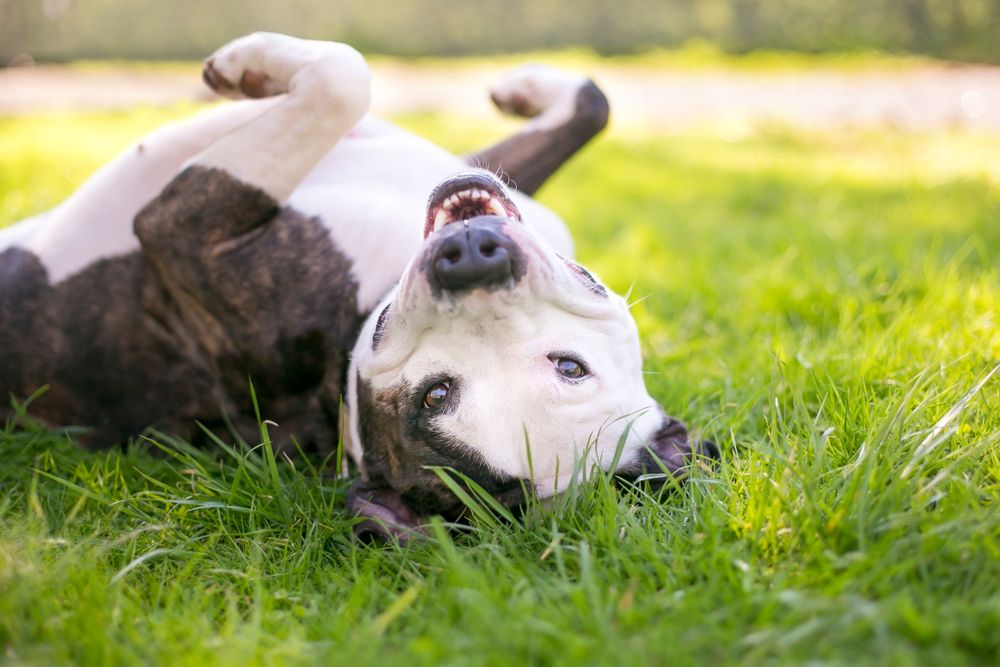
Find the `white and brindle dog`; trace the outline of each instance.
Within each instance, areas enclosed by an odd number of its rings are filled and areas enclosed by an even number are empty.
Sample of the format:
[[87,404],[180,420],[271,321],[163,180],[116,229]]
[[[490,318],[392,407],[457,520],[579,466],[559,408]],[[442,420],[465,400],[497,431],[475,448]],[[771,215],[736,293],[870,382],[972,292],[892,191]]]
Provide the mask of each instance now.
[[[648,471],[682,472],[696,454],[719,455],[713,445],[690,442],[683,424],[664,414],[645,389],[637,329],[626,304],[575,262],[569,231],[555,215],[529,198],[553,171],[605,126],[609,107],[599,88],[583,77],[543,68],[520,69],[493,88],[493,99],[501,109],[534,119],[508,140],[464,159],[369,115],[369,72],[363,57],[347,45],[259,33],[233,41],[205,61],[204,79],[226,97],[262,98],[222,106],[149,135],[98,172],[61,206],[0,232],[0,395],[23,398],[45,384],[49,389],[32,404],[33,415],[49,425],[86,425],[85,444],[95,448],[118,444],[152,426],[197,440],[196,422],[253,433],[247,378],[253,379],[267,415],[277,421],[277,448],[330,451],[342,433],[362,476],[349,495],[349,508],[366,518],[358,532],[403,537],[429,514],[455,515],[461,507],[430,467],[451,466],[512,506],[523,500],[523,488],[545,498],[565,489],[575,471],[599,466],[629,477]],[[506,189],[492,173],[502,169],[520,191]],[[347,424],[341,427],[341,401],[346,405]]]

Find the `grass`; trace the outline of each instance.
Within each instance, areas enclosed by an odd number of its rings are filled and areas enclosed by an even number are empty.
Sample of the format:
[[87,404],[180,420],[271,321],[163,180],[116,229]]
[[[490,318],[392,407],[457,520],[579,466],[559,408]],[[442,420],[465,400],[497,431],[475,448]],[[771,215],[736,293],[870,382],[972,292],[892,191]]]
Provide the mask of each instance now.
[[[358,546],[349,538],[352,520],[343,513],[345,482],[325,479],[309,461],[272,467],[259,449],[210,452],[138,444],[123,452],[88,454],[74,448],[71,433],[5,429],[0,438],[0,661],[14,665],[107,664],[135,665],[482,664],[997,665],[1000,655],[1000,372],[990,376],[1000,356],[1000,137],[948,131],[911,135],[882,132],[804,134],[765,126],[733,141],[706,129],[677,136],[612,135],[571,164],[541,194],[573,226],[582,259],[618,291],[633,290],[653,396],[724,449],[719,471],[700,474],[680,492],[655,499],[641,488],[617,491],[602,480],[509,525],[498,521],[487,504],[479,504],[471,531],[450,533],[438,523],[431,538],[406,548]],[[0,225],[49,206],[135,135],[189,108],[0,120]],[[456,118],[411,117],[402,122],[458,150],[504,127],[472,127]]]

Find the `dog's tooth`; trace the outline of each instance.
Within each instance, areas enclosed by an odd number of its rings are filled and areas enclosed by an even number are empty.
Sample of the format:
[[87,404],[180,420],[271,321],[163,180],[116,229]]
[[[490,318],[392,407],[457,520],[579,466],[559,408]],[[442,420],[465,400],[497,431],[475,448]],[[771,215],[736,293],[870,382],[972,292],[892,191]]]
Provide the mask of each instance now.
[[487,209],[494,214],[501,217],[507,217],[507,213],[505,208],[499,200],[491,197],[487,204]]
[[450,215],[443,208],[439,210],[435,217],[434,224],[434,231],[438,231],[451,221]]

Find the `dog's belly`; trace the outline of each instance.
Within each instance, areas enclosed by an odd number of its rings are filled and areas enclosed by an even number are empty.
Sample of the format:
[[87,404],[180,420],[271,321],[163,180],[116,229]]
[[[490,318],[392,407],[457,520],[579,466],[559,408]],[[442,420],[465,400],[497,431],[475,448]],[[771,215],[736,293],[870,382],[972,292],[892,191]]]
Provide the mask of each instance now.
[[440,179],[465,168],[463,161],[433,144],[376,119],[366,119],[348,139],[339,143],[317,166],[294,193],[290,205],[308,216],[318,218],[330,232],[333,242],[351,259],[353,276],[359,287],[358,304],[360,310],[369,312],[397,280],[421,241],[426,198]]

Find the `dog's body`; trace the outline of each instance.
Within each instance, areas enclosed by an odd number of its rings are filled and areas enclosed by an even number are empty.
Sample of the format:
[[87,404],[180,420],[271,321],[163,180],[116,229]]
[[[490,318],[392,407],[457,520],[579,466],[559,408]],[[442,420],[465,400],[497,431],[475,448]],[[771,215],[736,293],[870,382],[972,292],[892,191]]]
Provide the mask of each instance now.
[[[265,98],[226,106],[153,134],[103,169],[58,208],[0,233],[0,394],[23,398],[44,384],[49,388],[32,406],[33,415],[53,425],[89,426],[89,445],[111,446],[154,426],[192,439],[196,421],[221,427],[223,414],[243,431],[253,422],[247,378],[254,382],[266,415],[278,422],[279,446],[328,449],[338,442],[341,397],[350,409],[349,448],[367,477],[354,493],[353,509],[389,523],[415,524],[421,514],[450,506],[428,465],[456,467],[499,496],[537,474],[536,489],[545,496],[562,488],[578,457],[636,472],[648,464],[642,451],[649,446],[675,470],[691,452],[682,426],[664,417],[645,392],[634,326],[624,304],[569,260],[573,245],[561,220],[520,192],[509,193],[481,172],[448,179],[471,165],[504,171],[528,194],[604,126],[607,104],[592,82],[552,70],[521,70],[493,90],[499,107],[536,117],[518,135],[466,160],[368,115],[368,70],[358,53],[343,45],[259,34],[235,41],[206,62],[205,80],[220,93]],[[479,383],[497,366],[531,386],[538,362],[519,368],[532,356],[549,360],[563,379],[500,406],[491,391],[518,391],[503,376]],[[562,340],[578,330],[594,345],[585,365]],[[596,386],[596,377],[607,381],[608,397],[580,398]],[[561,443],[526,448],[525,437]],[[557,414],[571,435],[560,439]],[[422,227],[427,196],[438,184]],[[588,370],[604,362],[603,376]]]

